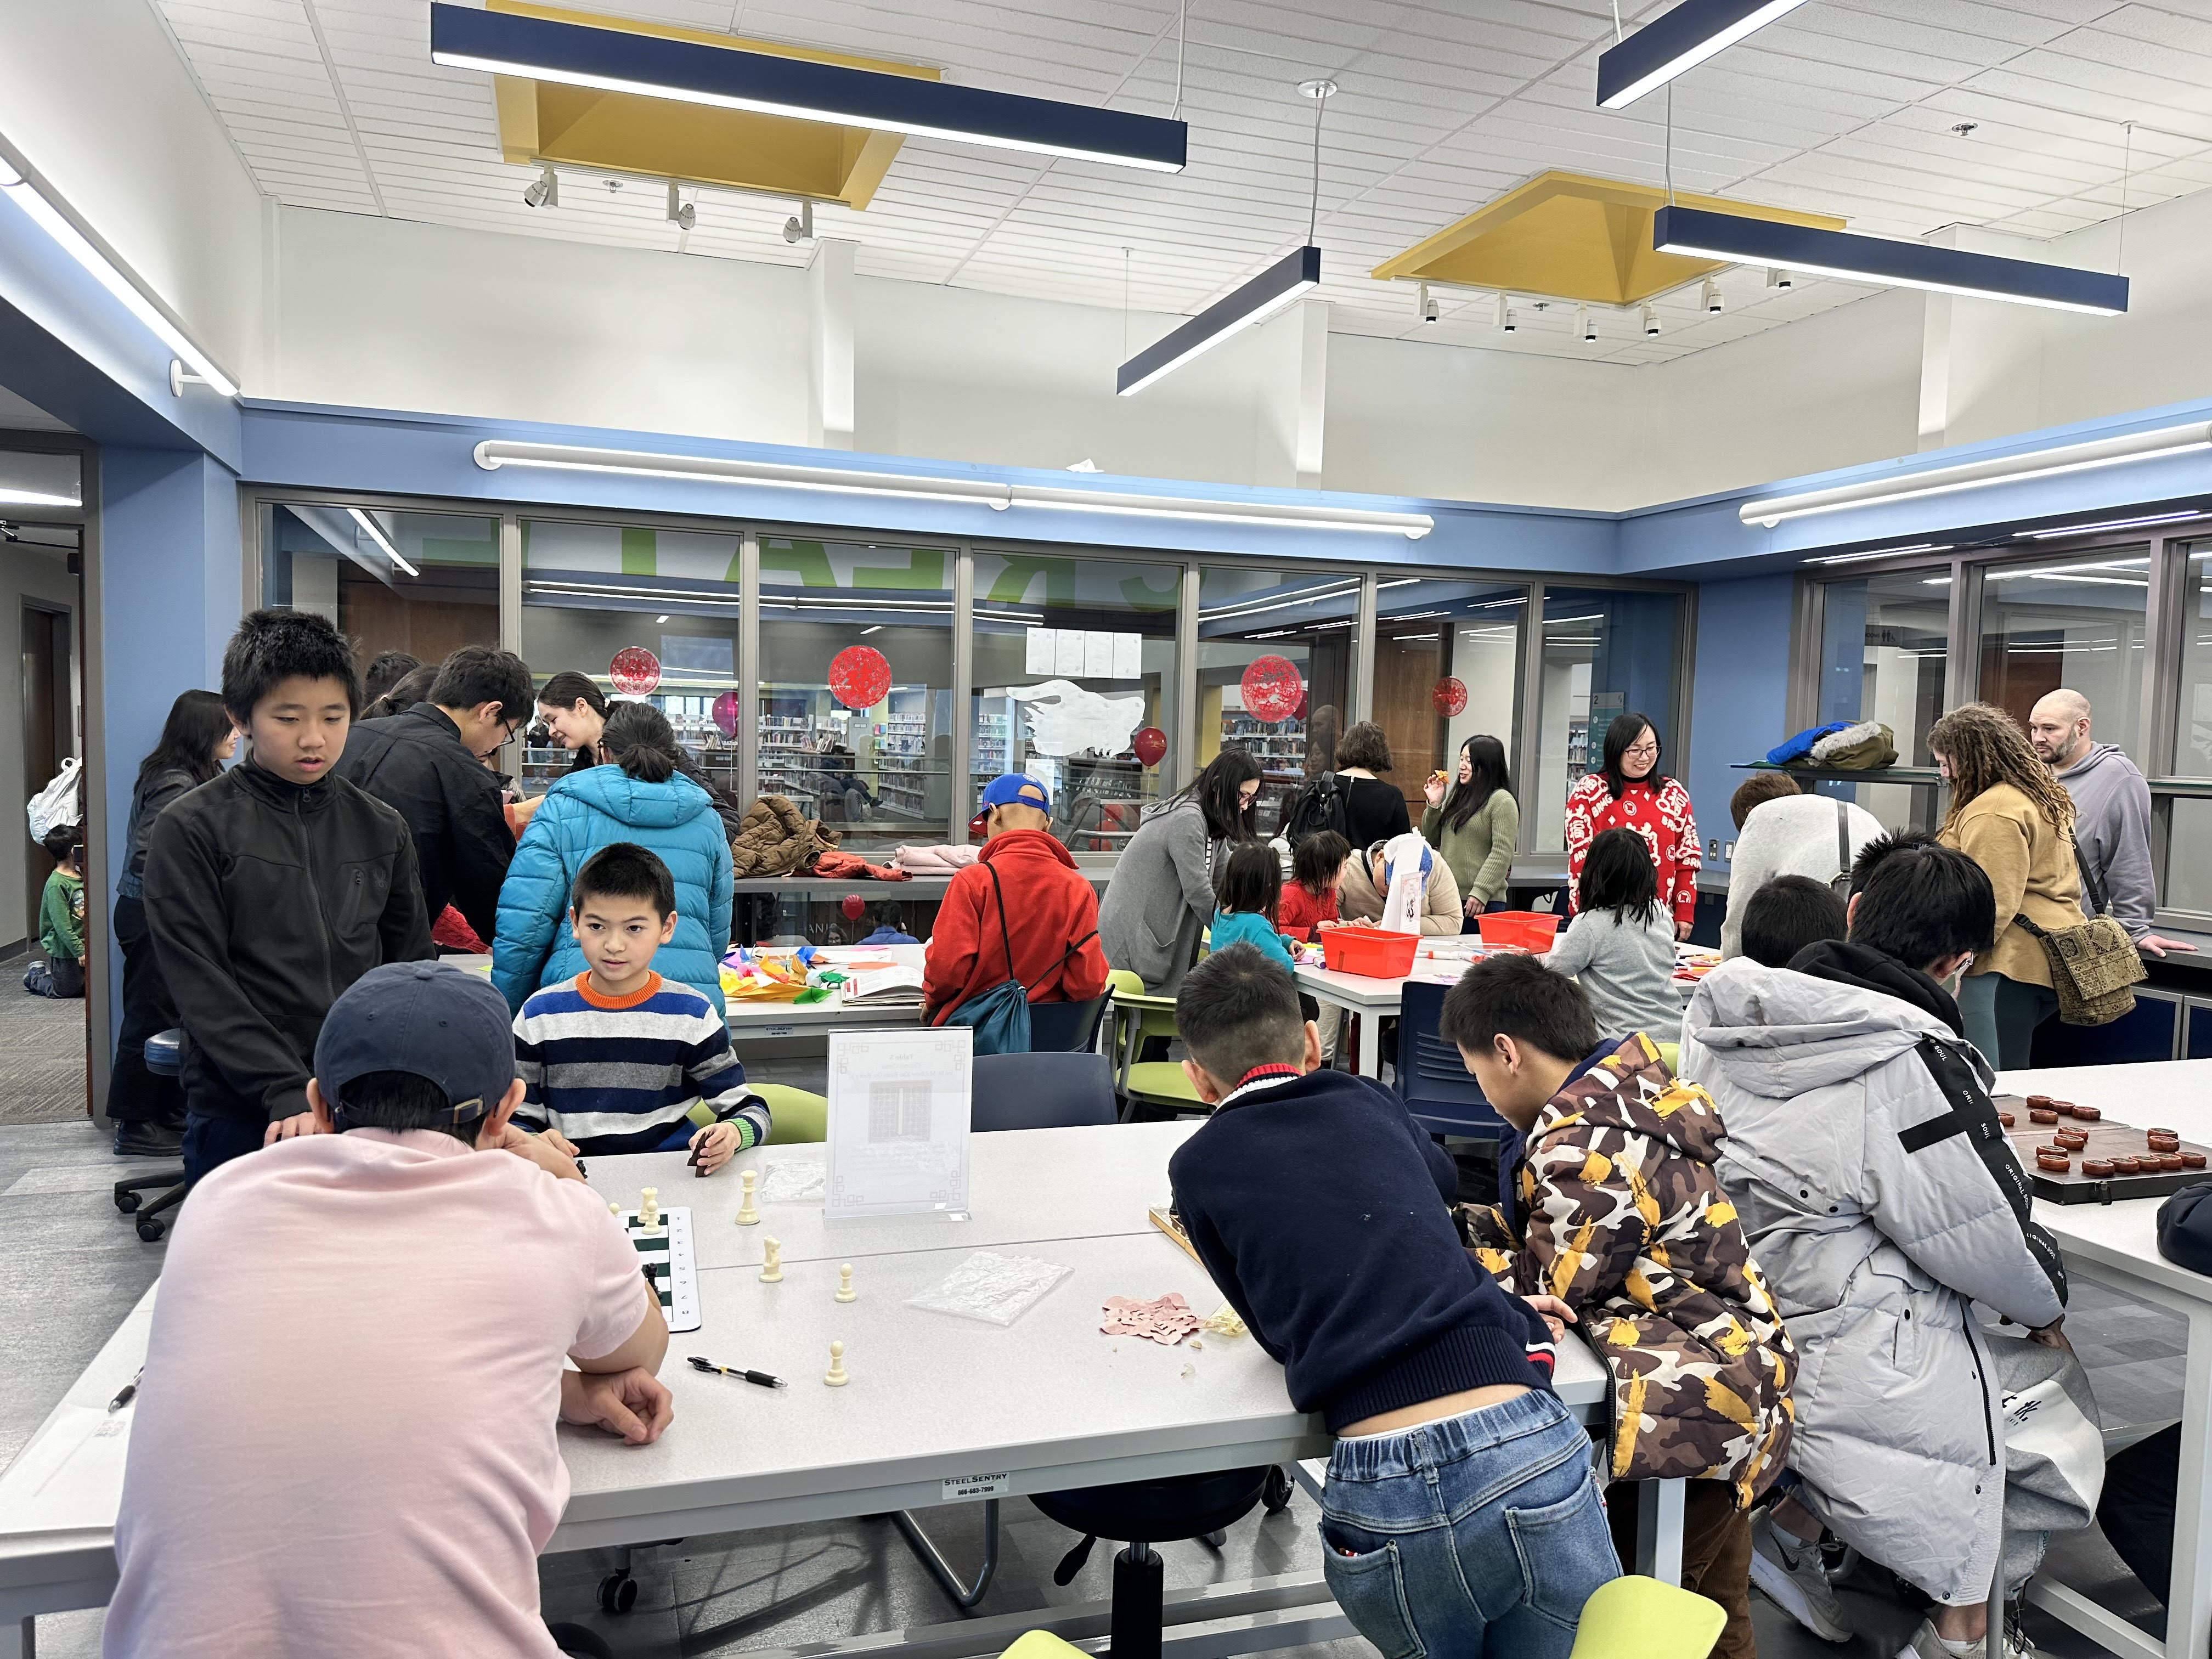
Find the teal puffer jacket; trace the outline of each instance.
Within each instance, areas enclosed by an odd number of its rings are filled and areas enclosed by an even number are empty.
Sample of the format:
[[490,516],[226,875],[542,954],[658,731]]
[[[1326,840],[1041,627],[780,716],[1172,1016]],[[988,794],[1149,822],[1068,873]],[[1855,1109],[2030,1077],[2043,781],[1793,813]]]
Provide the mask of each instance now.
[[697,784],[680,774],[657,784],[635,780],[617,765],[606,764],[566,775],[553,784],[516,848],[499,897],[492,979],[514,1011],[540,987],[568,981],[587,968],[568,925],[568,908],[575,880],[584,863],[599,848],[623,841],[642,846],[666,862],[675,882],[678,921],[673,939],[657,951],[653,966],[663,978],[692,986],[723,1011],[719,963],[730,941],[733,893],[731,850],[711,799]]

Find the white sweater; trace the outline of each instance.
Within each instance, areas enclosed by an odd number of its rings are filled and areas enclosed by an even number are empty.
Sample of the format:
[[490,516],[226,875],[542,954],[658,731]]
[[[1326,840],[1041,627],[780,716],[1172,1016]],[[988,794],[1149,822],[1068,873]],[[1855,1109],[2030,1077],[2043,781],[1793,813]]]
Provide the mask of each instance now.
[[[1743,911],[1758,889],[1780,875],[1798,874],[1825,883],[1839,874],[1836,799],[1828,796],[1801,795],[1776,798],[1756,806],[1743,824],[1730,866],[1727,905],[1722,931],[1722,951],[1724,960],[1742,955]],[[1861,848],[1886,832],[1872,814],[1855,804],[1844,803],[1850,852],[1854,860]]]

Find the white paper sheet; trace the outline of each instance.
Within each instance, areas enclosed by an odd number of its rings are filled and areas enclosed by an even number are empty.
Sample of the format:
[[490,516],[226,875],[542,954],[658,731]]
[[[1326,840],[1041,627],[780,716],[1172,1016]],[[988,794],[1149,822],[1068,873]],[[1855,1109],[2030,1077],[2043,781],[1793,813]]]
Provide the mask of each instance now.
[[1114,667],[1113,634],[1105,631],[1091,630],[1085,633],[1085,663],[1084,674],[1085,678],[1112,678]]
[[1055,672],[1054,630],[1031,626],[1025,631],[1025,674],[1049,676]]
[[825,1217],[833,1219],[915,1213],[964,1216],[969,1207],[972,1031],[959,1027],[916,1031],[834,1031],[830,1035]]
[[1114,641],[1114,651],[1112,677],[1117,679],[1138,679],[1143,678],[1142,658],[1143,635],[1133,633],[1116,633],[1111,636]]
[[130,1407],[112,1413],[100,1407],[64,1406],[45,1431],[25,1449],[6,1473],[6,1494],[11,1526],[26,1532],[105,1529],[115,1524],[133,1411]]
[[1082,629],[1054,629],[1054,673],[1062,677],[1079,678],[1085,675],[1085,634]]

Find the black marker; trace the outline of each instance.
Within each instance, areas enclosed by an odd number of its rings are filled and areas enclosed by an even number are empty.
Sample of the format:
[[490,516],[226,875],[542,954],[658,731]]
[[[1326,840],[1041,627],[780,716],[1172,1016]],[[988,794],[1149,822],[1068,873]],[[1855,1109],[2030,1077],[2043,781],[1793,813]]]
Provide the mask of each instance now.
[[109,1413],[112,1413],[129,1403],[135,1396],[143,1373],[143,1365],[129,1383],[125,1385],[112,1401],[106,1409]]
[[687,1362],[695,1368],[703,1372],[736,1377],[761,1387],[781,1389],[787,1386],[785,1381],[765,1372],[720,1365],[701,1356],[690,1356]]

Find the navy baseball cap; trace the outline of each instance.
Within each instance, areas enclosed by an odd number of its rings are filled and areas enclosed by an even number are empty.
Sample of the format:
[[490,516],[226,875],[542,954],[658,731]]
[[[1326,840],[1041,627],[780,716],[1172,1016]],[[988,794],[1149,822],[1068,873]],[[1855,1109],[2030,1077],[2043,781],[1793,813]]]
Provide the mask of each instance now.
[[362,976],[334,1002],[325,1018],[314,1050],[314,1075],[334,1115],[339,1115],[344,1085],[370,1073],[400,1072],[422,1077],[443,1091],[457,1125],[483,1118],[499,1105],[517,1077],[510,1016],[503,996],[483,975],[429,961],[382,964]]
[[994,779],[983,790],[979,802],[983,808],[1009,805],[1020,805],[1048,813],[1051,810],[1050,797],[1044,786],[1036,779],[1025,774],[1006,774]]

